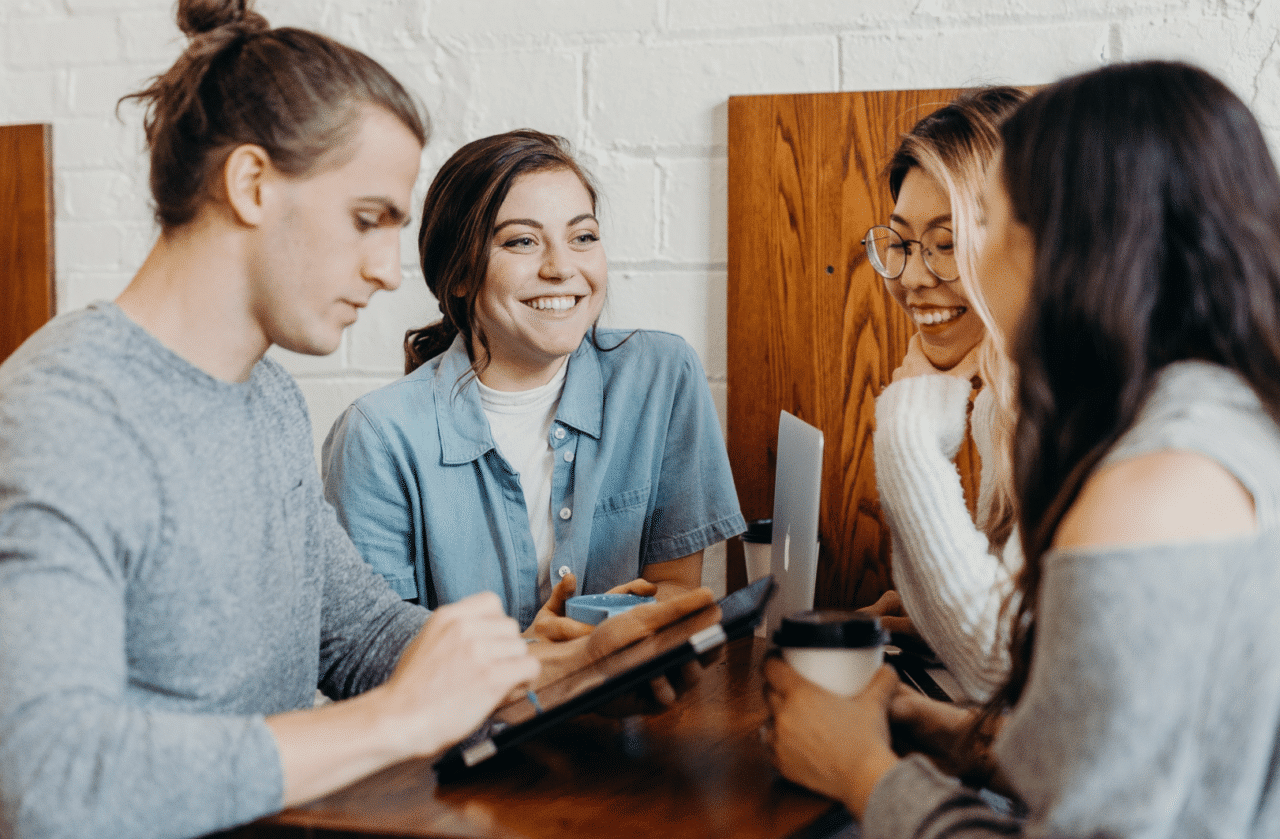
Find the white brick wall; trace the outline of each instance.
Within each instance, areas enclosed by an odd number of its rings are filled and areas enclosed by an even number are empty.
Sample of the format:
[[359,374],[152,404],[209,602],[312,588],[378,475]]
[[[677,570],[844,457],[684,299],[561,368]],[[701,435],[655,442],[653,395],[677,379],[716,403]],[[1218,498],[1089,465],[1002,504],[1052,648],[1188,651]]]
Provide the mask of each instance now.
[[[1189,58],[1220,74],[1252,105],[1270,132],[1280,131],[1280,3],[1233,0],[935,0],[900,5],[876,0],[491,0],[384,0],[354,6],[341,0],[259,0],[259,10],[274,24],[314,27],[363,48],[385,63],[427,104],[435,127],[417,196],[446,155],[470,138],[528,125],[568,136],[601,182],[604,228],[615,280],[606,323],[667,329],[685,336],[700,354],[723,417],[725,387],[725,266],[727,97],[733,94],[951,86],[982,82],[1036,83],[1116,59],[1158,56]],[[182,47],[169,0],[3,0],[0,4],[0,122],[53,122],[56,169],[58,293],[62,310],[119,293],[153,240],[137,107],[125,105],[117,122],[114,101],[172,62]],[[278,354],[300,380],[312,411],[318,443],[341,408],[358,395],[395,377],[401,368],[400,340],[405,328],[434,318],[436,308],[414,271],[414,234],[410,229],[403,239],[404,287],[379,296],[329,359]]]

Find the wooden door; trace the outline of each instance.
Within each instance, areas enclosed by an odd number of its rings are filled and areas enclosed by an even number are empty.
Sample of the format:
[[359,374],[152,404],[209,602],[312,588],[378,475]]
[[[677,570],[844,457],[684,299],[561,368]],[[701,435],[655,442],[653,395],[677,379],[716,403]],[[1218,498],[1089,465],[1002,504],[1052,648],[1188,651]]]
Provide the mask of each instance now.
[[[867,263],[860,240],[870,225],[887,223],[892,204],[883,170],[901,136],[920,118],[950,100],[958,90],[924,90],[731,97],[729,101],[728,360],[728,447],[739,497],[747,520],[771,517],[778,414],[782,408],[823,429],[825,439],[820,526],[821,549],[815,601],[818,606],[863,606],[891,587],[889,534],[880,513],[873,459],[874,402],[902,358],[914,328]],[[739,543],[731,539],[727,581],[730,592],[746,583]],[[971,498],[976,460],[970,441],[958,462]]]
[[31,125],[0,126],[0,286],[0,361],[6,358],[32,333],[55,314],[51,125]]

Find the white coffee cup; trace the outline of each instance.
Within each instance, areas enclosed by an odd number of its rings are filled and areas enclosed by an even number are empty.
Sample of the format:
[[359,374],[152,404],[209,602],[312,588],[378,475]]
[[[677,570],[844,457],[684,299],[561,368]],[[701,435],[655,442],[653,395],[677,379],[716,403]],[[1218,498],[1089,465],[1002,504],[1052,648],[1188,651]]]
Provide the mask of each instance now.
[[838,695],[853,696],[863,689],[883,662],[884,646],[889,640],[888,632],[881,627],[878,618],[846,610],[814,610],[794,614],[783,618],[780,627],[774,632],[773,643],[778,646],[785,660],[805,678]]

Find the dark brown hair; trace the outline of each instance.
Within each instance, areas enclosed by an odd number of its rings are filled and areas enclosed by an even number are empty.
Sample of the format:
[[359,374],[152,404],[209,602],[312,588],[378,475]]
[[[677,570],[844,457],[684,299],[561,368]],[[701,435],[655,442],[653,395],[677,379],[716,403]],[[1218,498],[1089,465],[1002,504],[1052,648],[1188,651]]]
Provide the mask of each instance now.
[[1188,358],[1224,365],[1246,379],[1272,417],[1280,421],[1280,179],[1257,122],[1244,103],[1216,78],[1193,66],[1170,61],[1114,65],[1063,80],[1037,93],[1003,125],[1003,178],[1015,218],[1029,229],[1036,247],[1029,306],[1012,341],[1019,374],[1014,464],[1025,565],[1018,581],[1019,606],[1012,620],[1011,675],[986,710],[990,717],[1019,701],[1029,677],[1044,559],[1062,519],[1095,467],[1133,422],[1165,365]]
[[[488,351],[487,339],[476,320],[475,305],[487,273],[490,246],[497,215],[515,180],[523,174],[563,169],[574,172],[591,198],[593,212],[597,203],[597,191],[591,179],[573,157],[565,139],[527,128],[478,139],[463,146],[444,163],[430,186],[425,199],[419,236],[420,261],[426,285],[438,302],[443,319],[405,334],[405,373],[409,373],[446,350],[458,334],[463,334],[470,355],[473,337]],[[472,371],[480,373],[484,361],[473,357]]]
[[266,20],[252,9],[252,0],[178,0],[177,25],[191,39],[188,48],[168,71],[154,78],[146,89],[121,98],[140,100],[147,110],[144,125],[151,156],[150,181],[157,220],[166,231],[191,221],[203,203],[210,198],[223,163],[234,148],[247,143],[263,147],[274,166],[287,175],[302,177],[327,160],[328,153],[343,150],[359,126],[357,114],[360,105],[378,105],[393,115],[424,145],[428,134],[425,116],[408,92],[379,63],[360,52],[314,32],[292,28],[271,29]]

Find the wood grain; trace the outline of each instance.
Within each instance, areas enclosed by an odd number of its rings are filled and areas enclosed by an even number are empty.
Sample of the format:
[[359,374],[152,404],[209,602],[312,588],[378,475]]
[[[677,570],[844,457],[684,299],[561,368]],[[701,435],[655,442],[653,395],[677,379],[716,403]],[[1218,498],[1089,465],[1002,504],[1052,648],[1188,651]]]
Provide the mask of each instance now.
[[691,691],[675,706],[661,715],[620,720],[588,715],[564,723],[543,736],[479,766],[465,779],[438,784],[427,761],[413,761],[398,765],[332,795],[226,834],[241,839],[272,837],[433,836],[536,839],[569,836],[615,839],[649,836],[677,839],[728,836],[743,839],[808,835],[809,828],[839,809],[833,802],[783,780],[773,766],[757,732],[766,715],[762,687],[763,640],[749,637],[731,643],[721,658],[705,670]]
[[54,275],[51,125],[0,126],[0,284],[0,361],[7,357],[32,333],[52,317],[55,311]]
[[[771,517],[778,413],[784,409],[823,429],[826,442],[822,477],[821,544],[816,600],[817,606],[863,606],[891,587],[890,543],[879,505],[873,460],[874,402],[902,358],[914,328],[867,263],[860,241],[868,227],[885,221],[893,208],[883,170],[902,134],[921,117],[953,98],[954,89],[731,97],[729,104],[728,354],[728,447],[740,500],[747,519]],[[958,460],[969,499],[976,496],[977,456],[970,439]],[[730,553],[727,587],[733,591],[746,583],[739,549]]]

